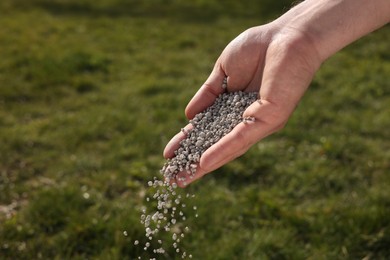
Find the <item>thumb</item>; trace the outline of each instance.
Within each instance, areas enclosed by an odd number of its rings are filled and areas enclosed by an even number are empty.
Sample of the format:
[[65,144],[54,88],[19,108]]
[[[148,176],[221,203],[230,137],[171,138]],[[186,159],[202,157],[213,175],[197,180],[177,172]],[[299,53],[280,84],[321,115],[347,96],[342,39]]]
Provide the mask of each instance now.
[[254,121],[243,122],[238,124],[234,129],[215,144],[205,151],[200,160],[200,167],[205,174],[214,170],[245,153],[251,146],[260,140],[278,130],[284,126],[289,114],[274,104],[266,100],[258,100],[249,106],[244,113],[243,117],[250,117],[254,118]]

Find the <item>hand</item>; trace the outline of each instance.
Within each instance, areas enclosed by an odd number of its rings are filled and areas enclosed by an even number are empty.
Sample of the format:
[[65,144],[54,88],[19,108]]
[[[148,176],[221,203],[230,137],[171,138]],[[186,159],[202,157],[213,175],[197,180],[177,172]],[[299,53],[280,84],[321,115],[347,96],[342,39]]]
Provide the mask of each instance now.
[[[253,144],[270,134],[282,128],[308,86],[315,72],[320,64],[318,57],[313,46],[310,46],[310,41],[302,34],[295,30],[279,30],[279,27],[273,24],[251,28],[240,35],[227,46],[218,59],[211,74],[204,84],[189,103],[186,109],[186,116],[190,119],[211,105],[219,94],[223,92],[222,84],[224,77],[227,77],[228,86],[227,90],[231,92],[240,90],[250,92],[259,91],[260,101],[252,104],[244,113],[244,117],[251,116],[255,118],[255,122],[247,124],[241,123],[235,127],[233,131],[209,148],[202,156],[195,176],[191,179],[187,178],[186,183],[187,184],[218,168],[246,152]],[[182,133],[178,133],[167,145],[164,152],[164,157],[169,158],[174,156],[174,152],[179,146],[179,142],[186,136]],[[190,124],[184,128],[190,128]],[[183,181],[179,185],[183,186]],[[181,176],[185,176],[184,172]]]
[[[184,186],[227,163],[246,152],[253,144],[283,127],[309,85],[315,73],[323,61],[348,44],[388,23],[390,19],[390,5],[388,0],[337,0],[333,1],[323,0],[306,0],[292,9],[270,24],[249,29],[240,35],[227,46],[218,59],[211,74],[204,84],[189,103],[186,109],[186,116],[190,119],[213,103],[217,96],[224,91],[221,87],[224,77],[227,77],[228,91],[259,91],[259,101],[254,103],[245,110],[243,117],[255,117],[255,122],[248,124],[240,123],[228,134],[207,150],[202,156],[194,178],[188,178],[185,182],[177,181],[180,186]],[[169,158],[174,156],[174,152],[179,146],[179,142],[185,137],[183,133],[179,133],[168,143],[164,151],[164,157]],[[187,130],[192,126],[186,125]],[[186,176],[184,173],[178,175]]]

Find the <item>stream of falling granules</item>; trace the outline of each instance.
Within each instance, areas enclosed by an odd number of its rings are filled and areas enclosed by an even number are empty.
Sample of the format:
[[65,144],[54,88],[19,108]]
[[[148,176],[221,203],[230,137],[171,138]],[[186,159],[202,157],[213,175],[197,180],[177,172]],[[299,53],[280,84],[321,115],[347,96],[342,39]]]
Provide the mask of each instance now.
[[[168,258],[168,251],[173,251],[183,258],[192,258],[192,255],[187,252],[182,248],[181,243],[190,231],[188,220],[186,215],[189,211],[185,210],[187,201],[195,196],[188,193],[184,195],[176,190],[178,186],[171,181],[178,178],[184,182],[189,178],[193,178],[202,154],[211,146],[227,134],[238,124],[242,122],[246,123],[255,119],[251,117],[245,118],[242,117],[244,110],[257,99],[257,93],[253,92],[226,92],[219,95],[213,104],[204,111],[196,115],[190,122],[193,129],[186,131],[182,129],[186,136],[180,143],[179,147],[175,152],[174,158],[168,159],[160,171],[163,177],[163,181],[156,177],[148,183],[149,188],[153,189],[154,195],[145,199],[150,205],[150,207],[143,207],[140,219],[141,223],[145,228],[146,243],[142,246],[138,240],[133,243],[140,246],[151,255],[156,256],[149,259],[155,259],[160,253]],[[163,231],[168,233],[169,241],[163,241],[162,236]],[[197,209],[194,205],[190,210],[197,217]],[[227,84],[224,80],[222,87]]]

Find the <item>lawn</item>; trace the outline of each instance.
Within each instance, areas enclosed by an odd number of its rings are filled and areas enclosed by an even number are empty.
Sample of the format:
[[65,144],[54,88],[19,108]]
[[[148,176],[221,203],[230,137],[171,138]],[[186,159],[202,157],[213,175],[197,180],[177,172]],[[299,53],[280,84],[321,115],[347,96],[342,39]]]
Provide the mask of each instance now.
[[[291,1],[252,0],[243,2],[203,0],[190,1],[170,0],[141,1],[137,0],[1,0],[0,8],[0,259],[135,259],[139,256],[148,259],[155,255],[133,245],[135,239],[145,242],[144,229],[139,222],[140,211],[150,190],[146,183],[157,175],[164,162],[162,151],[168,141],[187,122],[183,112],[188,101],[208,76],[217,58],[228,42],[247,28],[270,21],[291,7]],[[189,202],[188,213],[191,231],[182,246],[197,259],[387,259],[390,253],[390,27],[386,26],[347,47],[324,63],[297,109],[284,129],[257,144],[243,156],[188,187],[185,191],[197,195]],[[172,247],[162,259],[179,259]],[[197,205],[199,218],[191,217],[191,205]]]

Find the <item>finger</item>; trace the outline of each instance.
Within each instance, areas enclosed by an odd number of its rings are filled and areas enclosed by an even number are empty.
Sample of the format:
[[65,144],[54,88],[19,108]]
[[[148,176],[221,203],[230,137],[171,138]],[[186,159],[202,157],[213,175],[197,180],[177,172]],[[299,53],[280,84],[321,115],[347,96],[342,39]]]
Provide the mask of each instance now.
[[219,65],[218,60],[212,72],[209,77],[194,96],[186,107],[185,112],[187,118],[192,119],[197,113],[201,112],[213,104],[215,100],[220,94],[224,92],[224,89],[222,88],[222,84],[225,77],[225,73]]
[[250,148],[255,143],[267,136],[280,129],[284,124],[288,117],[288,113],[278,109],[273,104],[264,100],[261,102],[255,102],[245,111],[244,116],[250,116],[255,118],[255,122],[242,123],[238,124],[234,129],[215,144],[205,151],[200,160],[200,166],[205,173],[215,170],[228,162],[240,156]]
[[248,150],[246,149],[242,149],[244,150],[239,151],[238,156],[234,155],[228,158],[225,158],[226,162],[222,162],[221,166],[216,166],[216,168],[209,170],[205,170],[201,168],[199,164],[197,169],[194,175],[187,175],[189,174],[183,172],[178,174],[178,175],[175,181],[178,185],[178,186],[183,188],[201,178],[205,175],[209,173],[223,165],[228,162],[231,161],[236,158],[243,154]]
[[242,117],[254,117],[256,121],[238,124],[234,129],[215,144],[205,151],[201,157],[200,162],[194,175],[192,176],[185,172],[179,173],[175,181],[180,187],[184,187],[204,176],[206,174],[211,172],[245,153],[253,144],[283,127],[289,115],[289,111],[277,107],[276,105],[265,100],[260,100],[255,102],[247,108]]
[[180,147],[180,142],[184,139],[185,139],[189,131],[191,131],[193,127],[192,124],[189,124],[182,128],[181,132],[178,133],[169,141],[164,150],[163,153],[164,158],[171,158],[175,156],[174,152]]
[[[232,160],[245,153],[249,147],[245,147],[240,150],[235,153],[234,153],[223,159],[220,163],[220,165],[218,165],[213,168],[207,169],[207,170],[202,168],[201,164],[197,164],[196,172],[193,174],[188,173],[190,172],[185,171],[179,172],[171,182],[171,183],[175,183],[180,187],[185,187],[195,181],[201,178],[208,173],[218,168],[224,164]],[[202,157],[204,156],[203,154]]]
[[[202,156],[200,162],[201,167],[204,168],[204,172],[211,172],[232,160],[242,155],[243,151],[249,150],[250,141],[247,137],[247,133],[244,132],[249,132],[248,126],[240,123],[228,134],[207,150]],[[256,127],[261,127],[262,123],[258,122],[255,122]]]
[[174,182],[180,187],[184,188],[193,182],[199,179],[207,173],[201,168],[200,168],[199,164],[197,164],[197,168],[195,173],[192,175],[187,172],[180,172],[178,173],[173,181]]

